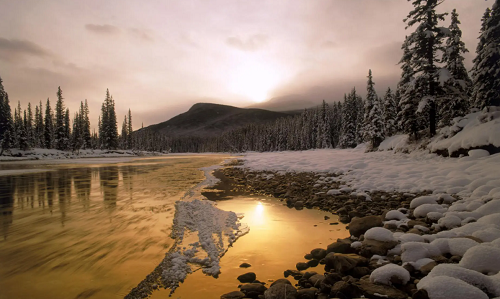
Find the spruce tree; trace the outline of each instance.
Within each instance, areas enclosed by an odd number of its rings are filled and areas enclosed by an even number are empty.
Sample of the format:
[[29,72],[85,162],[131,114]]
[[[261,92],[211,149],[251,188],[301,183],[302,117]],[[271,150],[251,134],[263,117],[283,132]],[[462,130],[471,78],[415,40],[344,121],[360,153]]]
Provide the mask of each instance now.
[[44,136],[45,148],[49,149],[53,148],[54,140],[54,133],[53,116],[52,109],[50,105],[50,101],[48,97],[46,104],[45,112],[44,127]]
[[5,149],[10,149],[12,145],[13,123],[10,105],[8,95],[4,88],[2,79],[0,77],[0,144],[1,148],[0,155],[2,155]]
[[35,135],[33,119],[33,114],[31,106],[31,103],[28,103],[28,107],[26,112],[24,113],[26,114],[25,121],[25,126],[27,138],[28,147],[32,149],[35,145]]
[[394,135],[397,131],[396,125],[397,107],[395,96],[392,91],[390,87],[389,87],[386,92],[384,96],[383,101],[384,128],[384,132],[387,137]]
[[413,68],[416,79],[419,83],[419,95],[422,101],[426,101],[428,105],[428,126],[430,136],[434,136],[436,132],[436,98],[439,94],[438,75],[438,68],[439,56],[442,55],[443,48],[442,41],[448,31],[438,26],[439,20],[444,21],[445,14],[440,14],[436,13],[436,7],[443,2],[439,0],[407,0],[411,1],[414,8],[408,15],[404,21],[407,22],[407,28],[417,25],[415,31],[409,35],[407,41],[411,55],[411,64]]
[[59,85],[56,95],[57,95],[57,99],[55,111],[55,137],[56,149],[61,150],[67,150],[67,144],[65,122],[65,111],[62,94],[62,91]]
[[342,148],[353,148],[357,145],[356,138],[356,124],[358,116],[358,111],[356,106],[357,96],[354,87],[351,92],[348,96],[344,95],[344,101],[342,113],[342,135],[340,139],[339,146]]
[[99,136],[101,140],[101,148],[108,149],[116,149],[118,146],[118,133],[116,117],[114,101],[111,96],[107,88],[105,102],[102,104],[99,131]]
[[91,148],[92,146],[91,134],[90,127],[89,110],[87,100],[85,100],[85,102],[83,106],[83,109],[81,109],[80,115],[82,122],[82,131],[83,145],[82,145],[84,149]]
[[500,106],[500,20],[500,0],[496,0],[488,17],[488,10],[483,17],[483,24],[481,31],[480,40],[476,51],[477,55],[474,60],[473,75],[473,95],[474,107],[482,109],[487,106]]
[[125,114],[124,120],[122,124],[121,139],[121,145],[122,149],[126,149],[127,148],[128,132],[128,128],[127,117]]
[[40,105],[35,107],[35,125],[34,123],[35,129],[34,127],[35,135],[35,146],[38,147],[44,147],[44,141],[43,135],[44,129],[42,105],[41,101],[40,100]]
[[127,130],[127,149],[133,149],[133,141],[132,136],[133,132],[132,119],[131,111],[129,108],[128,112],[128,116],[127,125],[128,125]]
[[383,115],[382,104],[374,89],[374,84],[371,70],[369,70],[367,85],[367,94],[365,104],[365,110],[364,127],[363,125],[364,133],[364,140],[369,143],[368,146],[368,150],[372,149],[377,148],[382,141],[384,137],[383,131],[384,131]]
[[442,60],[444,64],[444,69],[440,70],[450,77],[443,82],[444,96],[440,97],[439,113],[440,119],[439,126],[442,127],[450,125],[452,119],[458,116],[462,116],[466,114],[469,107],[468,103],[469,99],[470,90],[472,82],[464,65],[464,59],[463,54],[468,52],[462,39],[462,32],[459,26],[461,24],[458,18],[458,14],[454,8],[451,14],[451,23],[449,27],[450,33],[446,41],[446,45]]
[[70,113],[69,109],[67,108],[65,112],[64,123],[64,146],[66,150],[70,148],[71,132]]

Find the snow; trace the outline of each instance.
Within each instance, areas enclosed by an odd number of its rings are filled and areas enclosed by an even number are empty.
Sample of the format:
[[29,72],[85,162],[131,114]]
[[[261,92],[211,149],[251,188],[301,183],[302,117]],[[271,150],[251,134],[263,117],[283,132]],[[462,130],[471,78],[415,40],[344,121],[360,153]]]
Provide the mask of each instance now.
[[426,276],[417,284],[417,288],[426,290],[430,299],[447,299],[451,298],[456,299],[468,299],[472,298],[477,299],[488,299],[488,296],[483,292],[477,288],[459,279],[447,276],[442,276],[432,277]]
[[[390,192],[397,191],[409,193],[420,192],[426,190],[433,190],[435,194],[456,194],[463,198],[473,197],[480,198],[496,194],[500,196],[500,190],[493,189],[500,185],[497,167],[500,167],[500,155],[497,154],[471,160],[465,158],[455,159],[445,158],[419,151],[410,154],[396,153],[386,151],[365,153],[363,146],[355,149],[329,149],[289,152],[248,153],[242,159],[246,161],[244,167],[254,170],[297,172],[318,172],[338,174],[338,181],[347,182],[348,186],[340,188],[339,191],[349,193],[348,190],[369,191],[380,190]],[[487,192],[480,186],[488,186],[493,187]],[[364,168],[359,167],[363,162]]]
[[387,285],[392,285],[391,280],[397,279],[401,284],[406,285],[410,279],[410,273],[404,268],[400,266],[393,264],[388,264],[374,270],[370,276],[370,281],[374,283],[379,283]]
[[422,204],[415,209],[413,213],[415,217],[425,217],[430,213],[432,212],[443,213],[447,211],[447,209],[438,204]]
[[330,190],[325,194],[330,195],[337,195],[341,194],[341,191],[340,191],[336,189],[332,189]]
[[433,277],[447,276],[459,279],[481,290],[487,294],[491,296],[500,296],[500,280],[494,277],[485,275],[481,273],[471,270],[467,269],[455,264],[440,264],[433,268],[428,276],[430,280]]
[[430,258],[435,256],[439,256],[441,253],[439,248],[435,245],[426,243],[416,242],[408,242],[401,245],[402,251],[401,258],[403,262],[415,262],[421,259],[426,258]]
[[[165,266],[162,275],[163,280],[166,286],[170,288],[173,292],[192,270],[191,265],[197,265],[201,267],[203,273],[216,277],[220,272],[220,267],[219,262],[221,257],[230,245],[236,241],[236,239],[248,232],[248,227],[239,223],[238,216],[233,212],[222,211],[216,208],[212,202],[195,199],[191,201],[178,201],[175,206],[176,210],[172,231],[172,235],[176,240],[176,246],[168,253],[163,262]],[[191,242],[194,238],[195,242]]]
[[[441,134],[438,134],[428,146],[428,147],[432,152],[447,149],[449,153],[455,152],[461,148],[468,149],[482,146],[490,144],[497,147],[500,147],[500,134],[494,134],[494,132],[500,132],[500,118],[496,111],[488,111],[488,107],[482,111],[469,114],[461,118],[455,119],[452,126],[441,129]],[[484,159],[484,151],[481,155],[479,152],[473,152],[473,155],[466,160]],[[448,138],[443,138],[452,135],[454,135]]]
[[395,135],[385,139],[379,146],[378,149],[380,151],[397,150],[406,147],[409,138],[408,135]]
[[426,204],[437,204],[437,196],[420,196],[422,197],[417,197],[412,200],[410,204],[410,208],[416,208],[421,205]]
[[392,210],[388,212],[385,217],[386,220],[400,220],[407,219],[407,216],[401,212],[397,210]]
[[447,228],[445,229],[450,229],[461,226],[461,222],[462,220],[458,217],[454,215],[445,215],[445,217],[441,218],[438,220],[438,224],[442,227]]
[[465,268],[483,273],[488,273],[497,274],[500,270],[500,259],[498,258],[500,255],[500,248],[496,247],[486,244],[480,244],[469,249],[464,255],[459,265]]
[[468,156],[474,158],[479,158],[486,157],[490,155],[488,151],[481,149],[477,149],[473,150],[469,150],[468,152]]
[[370,240],[374,240],[384,242],[389,242],[396,241],[396,240],[393,235],[393,234],[390,230],[380,227],[373,227],[366,231],[364,235],[364,238]]

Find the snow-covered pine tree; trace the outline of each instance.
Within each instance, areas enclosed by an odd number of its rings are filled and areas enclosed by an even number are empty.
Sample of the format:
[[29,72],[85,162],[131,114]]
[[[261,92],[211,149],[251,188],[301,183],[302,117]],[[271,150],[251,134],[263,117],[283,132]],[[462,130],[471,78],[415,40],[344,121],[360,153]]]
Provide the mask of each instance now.
[[406,29],[417,24],[415,31],[408,36],[407,41],[411,55],[411,64],[417,81],[421,83],[420,85],[422,93],[419,94],[422,102],[427,104],[429,108],[428,121],[429,135],[434,136],[436,132],[436,98],[438,95],[438,68],[439,56],[442,55],[443,49],[442,41],[449,31],[447,28],[438,27],[438,21],[444,21],[445,14],[440,14],[436,13],[436,7],[443,2],[439,0],[407,0],[411,1],[414,8],[408,15],[404,21],[407,23]]
[[318,117],[318,129],[317,148],[332,148],[329,113],[328,112],[329,108],[327,104],[324,99],[320,108],[317,115]]
[[122,124],[121,137],[121,147],[122,149],[126,149],[127,148],[128,132],[128,128],[127,117],[125,114],[124,119],[124,120]]
[[442,60],[444,64],[444,68],[439,70],[441,77],[440,81],[444,90],[444,95],[439,98],[439,127],[449,126],[452,119],[456,117],[465,115],[469,108],[469,98],[472,82],[464,65],[464,59],[463,54],[468,52],[463,41],[461,40],[462,32],[459,27],[460,23],[456,9],[453,9],[451,15],[451,23],[449,27],[450,33],[446,41],[446,45]]
[[57,93],[57,100],[55,110],[55,141],[56,149],[61,150],[67,150],[67,144],[65,124],[65,111],[62,94],[62,91],[59,85]]
[[364,128],[364,139],[368,144],[368,150],[373,150],[371,149],[377,148],[382,141],[384,137],[383,131],[384,131],[383,115],[382,104],[374,88],[375,83],[373,82],[373,78],[371,70],[369,70],[367,85],[367,94],[365,102],[364,111],[365,112],[364,123],[363,130]]
[[35,135],[35,147],[43,148],[44,146],[44,137],[43,139],[44,133],[43,112],[43,106],[41,101],[40,100],[39,106],[36,106],[35,111],[35,129],[34,127]]
[[112,97],[111,95],[110,107],[109,105],[108,112],[108,127],[109,145],[108,143],[109,149],[117,149],[118,147],[118,139],[119,135],[118,134],[117,119],[115,109],[115,103]]
[[67,151],[70,148],[71,132],[70,113],[69,108],[67,108],[65,112],[64,119],[64,146]]
[[357,145],[356,138],[356,123],[358,116],[358,112],[356,108],[356,101],[357,96],[354,87],[349,95],[344,95],[344,102],[342,112],[342,134],[340,138],[339,146],[342,148],[353,148]]
[[473,93],[474,107],[482,109],[487,106],[500,106],[500,20],[500,0],[496,0],[488,17],[488,10],[483,17],[483,24],[481,32],[480,39],[476,53],[478,54],[474,60],[473,75]]
[[2,155],[5,150],[11,148],[12,144],[13,124],[12,116],[11,111],[8,95],[4,88],[2,79],[0,77],[0,147],[1,145],[0,155]]
[[396,127],[397,105],[395,100],[395,96],[392,91],[390,87],[389,87],[386,92],[383,99],[383,105],[384,127],[384,132],[387,137],[394,135],[397,131]]
[[53,127],[54,129],[53,120],[53,115],[51,107],[49,98],[48,97],[46,104],[45,112],[44,127],[44,138],[45,148],[49,149],[53,148],[54,140],[54,134]]
[[82,144],[83,149],[92,148],[92,140],[90,128],[89,111],[89,110],[86,98],[85,101],[83,108],[80,113],[81,119],[82,119],[83,145]]
[[364,115],[363,124],[363,141],[367,142],[371,140],[371,132],[372,128],[371,127],[372,123],[371,122],[370,115],[373,105],[373,103],[377,95],[374,88],[374,85],[371,68],[368,73],[367,90],[367,94],[364,103],[363,111]]
[[26,112],[25,110],[25,117],[24,124],[26,132],[28,148],[33,148],[35,145],[35,136],[33,118],[33,112],[31,107],[31,103],[28,103],[28,107]]
[[[78,152],[83,146],[83,119],[82,114],[78,112],[76,112],[74,117],[73,124],[73,128],[71,138],[70,147],[72,151],[76,151]],[[82,109],[83,102],[81,106]],[[81,113],[82,110],[81,108],[80,111]]]
[[364,101],[361,96],[357,95],[355,91],[355,89],[353,89],[354,93],[353,97],[354,97],[353,109],[355,109],[356,118],[355,121],[355,136],[356,136],[355,140],[356,144],[360,144],[363,143],[364,127],[364,105],[365,107]]
[[133,149],[133,135],[132,137],[133,132],[132,119],[131,111],[129,108],[128,113],[127,126],[127,149]]
[[400,95],[400,99],[398,104],[399,110],[397,115],[398,127],[402,132],[411,135],[415,140],[418,139],[418,129],[419,127],[417,115],[417,111],[419,100],[419,96],[414,92],[415,84],[414,71],[411,62],[412,54],[409,47],[408,37],[402,45],[403,55],[399,63],[402,71],[400,80],[398,84],[397,91]]

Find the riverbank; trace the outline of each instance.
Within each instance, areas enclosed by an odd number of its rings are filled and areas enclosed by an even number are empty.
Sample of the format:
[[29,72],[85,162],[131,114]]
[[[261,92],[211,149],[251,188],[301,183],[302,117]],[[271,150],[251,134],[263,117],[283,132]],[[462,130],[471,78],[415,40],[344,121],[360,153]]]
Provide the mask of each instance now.
[[12,161],[16,162],[21,161],[42,160],[53,159],[70,159],[93,158],[109,158],[132,157],[137,157],[160,156],[165,155],[167,153],[131,150],[110,150],[90,149],[75,151],[64,151],[53,149],[46,149],[36,148],[34,149],[26,150],[12,149],[5,151],[0,157],[0,162],[5,161]]
[[[280,198],[292,209],[317,208],[337,213],[343,222],[349,223],[350,238],[340,239],[324,248],[315,248],[296,264],[296,269],[284,269],[285,278],[290,275],[295,279],[295,286],[279,277],[269,287],[250,283],[240,285],[240,291],[226,294],[220,298],[355,298],[363,296],[367,298],[494,298],[500,296],[500,264],[492,256],[500,254],[500,199],[498,195],[498,174],[488,172],[499,165],[498,155],[480,158],[444,159],[429,155],[393,157],[392,163],[379,164],[388,153],[377,153],[362,155],[354,151],[344,152],[333,150],[328,157],[334,157],[333,152],[340,155],[332,161],[308,151],[300,157],[295,153],[256,154],[245,157],[245,168],[224,169],[224,175],[231,178],[235,185],[232,189],[257,194],[268,194]],[[406,166],[414,164],[398,176],[391,175],[396,165],[402,160]],[[318,273],[307,271],[310,262],[325,264],[325,270]],[[436,180],[424,180],[420,176],[428,173],[434,177],[446,170],[448,177],[441,177]],[[317,172],[303,172],[312,168],[310,164],[317,165]],[[374,186],[380,181],[379,190],[371,190],[365,186]],[[383,190],[388,184],[392,184],[394,190]],[[307,159],[308,155],[314,155],[314,159]],[[443,189],[456,192],[445,193]]]

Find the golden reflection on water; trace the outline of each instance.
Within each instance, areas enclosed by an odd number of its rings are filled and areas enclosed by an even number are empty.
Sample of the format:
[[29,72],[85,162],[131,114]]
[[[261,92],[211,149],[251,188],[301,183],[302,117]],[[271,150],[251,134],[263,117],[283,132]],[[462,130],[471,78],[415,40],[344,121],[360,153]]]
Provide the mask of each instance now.
[[[158,265],[173,242],[169,237],[174,211],[173,203],[177,200],[190,188],[205,178],[199,168],[220,163],[225,157],[215,156],[148,158],[125,163],[111,164],[72,164],[42,165],[51,171],[11,176],[0,176],[0,298],[122,298]],[[0,169],[11,169],[36,167],[28,164],[1,163]]]
[[[283,270],[294,269],[297,262],[305,261],[303,256],[311,250],[319,247],[324,248],[338,238],[344,238],[350,235],[343,224],[333,225],[329,224],[338,221],[337,217],[329,213],[313,209],[306,209],[299,211],[284,206],[282,202],[268,198],[253,198],[242,196],[238,196],[230,200],[217,202],[218,208],[246,214],[240,222],[247,223],[250,227],[250,232],[239,239],[233,245],[221,259],[221,273],[217,279],[204,275],[200,270],[188,276],[184,283],[176,290],[172,297],[186,299],[198,298],[211,299],[218,299],[222,294],[238,290],[236,286],[240,284],[236,278],[240,275],[249,272],[257,273],[257,279],[263,282],[273,279],[283,278]],[[151,299],[168,298],[168,290],[161,290],[153,293]],[[319,272],[323,270],[323,265],[307,270]],[[239,268],[239,265],[244,262],[251,264],[250,268]],[[325,221],[325,216],[333,217]],[[288,278],[294,283],[293,278]],[[261,201],[256,199],[266,199]]]

